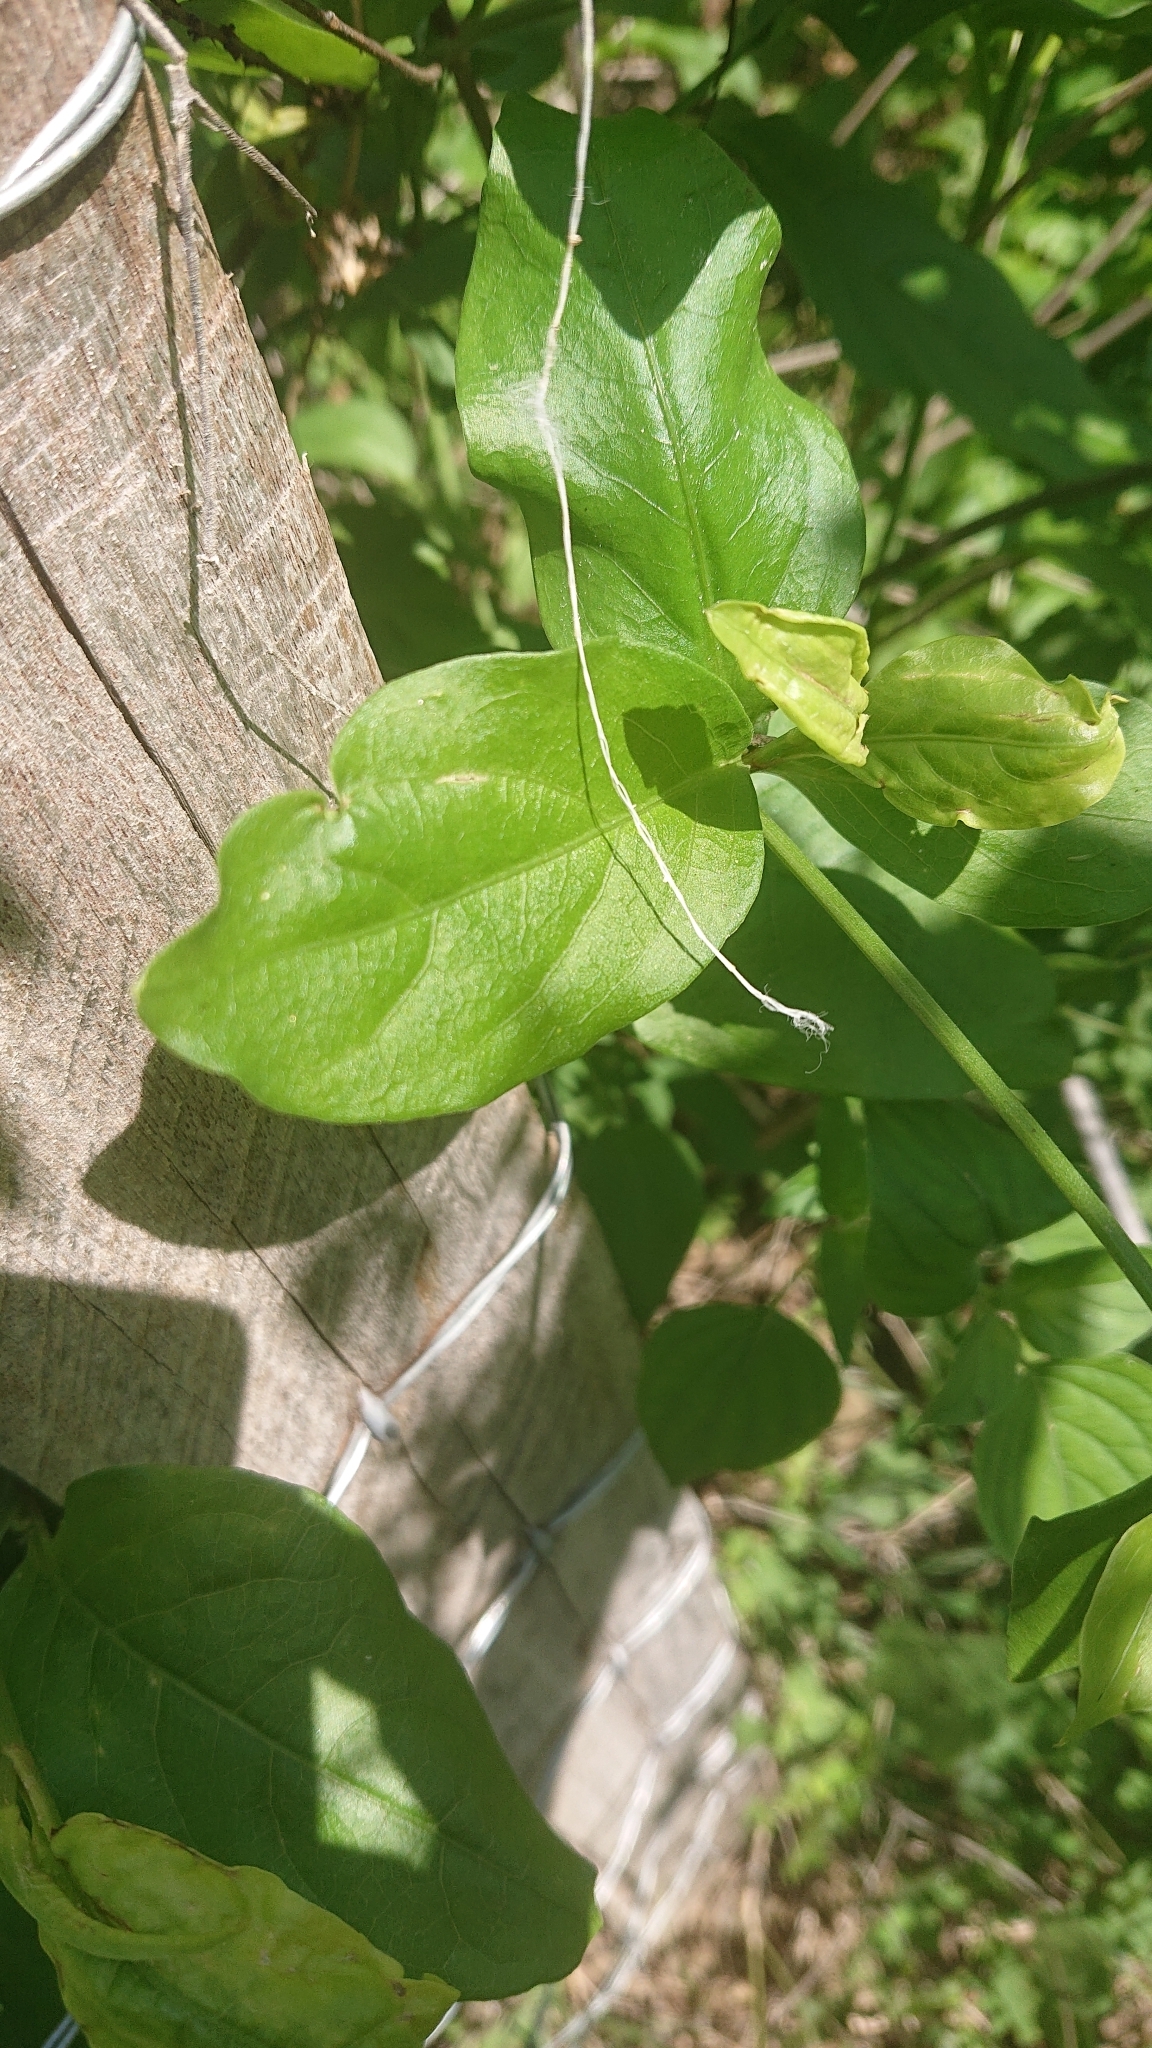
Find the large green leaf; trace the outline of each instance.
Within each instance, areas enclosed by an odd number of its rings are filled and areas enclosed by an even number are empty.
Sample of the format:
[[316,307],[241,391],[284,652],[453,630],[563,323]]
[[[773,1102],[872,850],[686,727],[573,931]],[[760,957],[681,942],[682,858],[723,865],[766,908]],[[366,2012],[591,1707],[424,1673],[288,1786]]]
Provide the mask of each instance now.
[[[738,680],[738,671],[708,630],[704,607],[727,597],[840,615],[854,594],[863,552],[858,492],[845,449],[825,416],[790,392],[767,367],[755,325],[760,294],[780,239],[775,218],[720,150],[701,133],[642,110],[594,126],[582,235],[548,400],[570,496],[582,618],[587,633],[612,634],[689,655]],[[555,487],[531,401],[557,296],[575,149],[574,120],[535,101],[513,100],[504,107],[485,188],[476,257],[464,302],[457,358],[457,386],[473,469],[518,498],[530,527],[542,619],[554,645],[572,638]]]
[[[606,775],[572,652],[460,659],[382,689],[344,727],[331,758],[337,802],[304,791],[276,797],[243,816],[223,842],[220,907],[156,957],[139,986],[140,1015],[161,1041],[197,1064],[232,1076],[269,1107],[340,1121],[400,1119],[470,1108],[570,1057],[696,977],[702,953]],[[751,728],[735,696],[718,678],[670,655],[602,642],[588,651],[615,764],[703,928],[721,943],[753,902],[763,856],[753,788],[739,761]]]
[[[848,770],[856,778],[874,784],[901,813],[934,826],[966,825],[1001,832],[1057,825],[1080,814],[1108,794],[1124,761],[1124,740],[1110,695],[1099,706],[1077,677],[1049,686],[1023,657],[1005,643],[983,636],[950,636],[907,652],[884,667],[860,694],[868,709],[861,757],[865,764]],[[758,763],[786,776],[791,762],[829,748],[798,730],[762,750]]]
[[1037,928],[1122,921],[1152,906],[1152,709],[1136,701],[1120,708],[1120,725],[1126,741],[1126,759],[1109,793],[1087,811],[1061,825],[1027,831],[977,832],[966,826],[926,828],[899,812],[883,795],[814,750],[790,762],[787,779],[820,813],[837,837],[827,840],[823,864],[867,869],[869,861],[938,902],[998,924]]
[[1019,1378],[1012,1394],[993,1408],[978,1439],[973,1460],[981,1514],[992,1541],[1007,1558],[1013,1556],[1031,1516],[1050,1518],[1102,1501],[1152,1474],[1152,1367],[1136,1357],[1120,1354],[1109,1357],[1060,1359],[1033,1365]]
[[23,1733],[63,1814],[98,1811],[169,1834],[224,1864],[258,1864],[353,1926],[413,1974],[438,1973],[468,1996],[493,1997],[563,1975],[578,1961],[592,1926],[591,1869],[553,1835],[518,1785],[453,1654],[407,1612],[392,1577],[368,1537],[311,1493],[248,1473],[156,1467],[97,1472],[71,1486],[58,1536],[40,1541],[0,1594],[0,1661]]
[[196,0],[191,10],[200,21],[230,26],[244,43],[269,59],[271,63],[307,83],[334,86],[359,92],[371,85],[379,69],[376,59],[309,21],[281,0]]
[[1024,1336],[1036,1349],[1058,1357],[1083,1357],[1124,1348],[1139,1341],[1152,1327],[1152,1313],[1107,1254],[1099,1246],[1036,1262],[1018,1263],[998,1293],[998,1303],[1014,1315]]
[[637,1121],[622,1127],[608,1127],[595,1137],[576,1142],[575,1172],[602,1229],[634,1317],[643,1326],[664,1299],[673,1276],[693,1238],[705,1206],[699,1167],[693,1168],[687,1147],[648,1121]]
[[714,1303],[670,1314],[646,1341],[637,1396],[640,1417],[655,1455],[673,1483],[686,1483],[722,1469],[746,1470],[785,1458],[831,1423],[839,1403],[841,1381],[823,1347],[796,1324],[771,1309]]
[[1065,1739],[1073,1739],[1121,1711],[1148,1711],[1152,1706],[1152,1519],[1151,1515],[1128,1529],[1118,1540],[1103,1569],[1084,1620],[1080,1648],[1080,1684],[1075,1719]]
[[1152,429],[1119,410],[1063,345],[1038,329],[995,264],[980,252],[953,241],[939,227],[909,182],[890,184],[876,177],[852,149],[833,149],[787,115],[757,121],[727,101],[712,129],[758,183],[782,220],[787,252],[819,310],[831,321],[848,360],[868,382],[886,390],[908,390],[926,399],[940,392],[1002,451],[1056,479],[1084,475],[1101,465],[1139,459],[1152,452]]
[[[767,851],[759,898],[726,950],[747,977],[781,1001],[817,1011],[833,1028],[825,1052],[803,1039],[786,1021],[761,1010],[720,967],[710,966],[680,997],[641,1019],[636,1028],[644,1043],[676,1057],[777,1085],[876,1099],[916,1099],[961,1095],[971,1084],[887,983],[772,852]],[[932,903],[875,869],[868,876],[837,870],[834,883],[948,1010],[1012,1086],[1039,1086],[1066,1073],[1072,1048],[1055,1010],[1055,985],[1040,955],[1022,940]],[[765,803],[794,838],[813,813],[778,782],[766,788]],[[804,848],[823,866],[818,838]]]
[[1152,1513],[1152,1480],[1144,1480],[1096,1504],[1048,1520],[1034,1519],[1028,1523],[1013,1562],[1011,1611],[1008,1628],[1008,1661],[1013,1678],[1035,1678],[1076,1665],[1081,1626],[1111,1550],[1123,1532]]
[[880,1306],[906,1316],[941,1313],[964,1302],[975,1289],[979,1277],[978,1254],[1026,1228],[1037,1230],[1066,1212],[1068,1205],[1017,1139],[1000,1125],[989,1123],[965,1103],[876,1103],[867,1106],[868,1169],[871,1192],[871,1220],[865,1268],[870,1293]]

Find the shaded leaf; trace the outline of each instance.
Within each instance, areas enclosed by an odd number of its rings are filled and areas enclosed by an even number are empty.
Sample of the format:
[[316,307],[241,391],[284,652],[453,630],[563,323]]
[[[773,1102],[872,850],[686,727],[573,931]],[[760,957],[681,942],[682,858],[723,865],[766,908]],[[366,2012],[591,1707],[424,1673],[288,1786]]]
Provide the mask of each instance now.
[[1112,1357],[1060,1359],[1031,1365],[1008,1398],[994,1406],[977,1441],[973,1461],[981,1514],[991,1540],[1006,1558],[1014,1555],[1030,1517],[1051,1518],[1105,1499],[1152,1473],[1152,1368],[1141,1360],[1120,1353]]
[[[873,966],[769,849],[759,896],[725,950],[751,981],[783,1002],[815,1010],[833,1026],[825,1051],[804,1040],[787,1021],[764,1011],[720,967],[711,965],[676,1000],[640,1019],[635,1029],[645,1043],[674,1057],[776,1085],[877,1099],[948,1097],[966,1093],[971,1084]],[[867,877],[836,870],[834,883],[952,1015],[1012,1086],[1037,1086],[1062,1076],[1070,1064],[1071,1043],[1055,1009],[1055,989],[1042,957],[1022,940],[933,904],[877,871]],[[765,791],[765,802],[795,838],[794,818],[777,799],[777,783]],[[818,847],[805,848],[823,866]]]
[[115,1804],[115,1818],[183,1837],[202,1854],[228,1864],[255,1860],[306,1898],[334,1913],[418,1975],[433,1970],[469,1996],[496,1996],[565,1974],[580,1957],[593,1923],[590,1867],[553,1835],[515,1779],[453,1653],[409,1614],[374,1544],[348,1520],[309,1492],[249,1473],[156,1466],[95,1473],[71,1486],[58,1536],[40,1540],[0,1595],[0,1662],[20,1725],[60,1811],[76,1814]]
[[1080,1648],[1080,1682],[1075,1719],[1065,1739],[1072,1740],[1120,1711],[1146,1711],[1152,1707],[1152,1519],[1150,1515],[1125,1531],[1107,1559],[1084,1620]]
[[[755,322],[764,279],[779,246],[778,224],[753,189],[705,134],[641,110],[593,124],[588,196],[549,403],[567,480],[584,631],[615,635],[691,656],[731,678],[738,673],[709,631],[703,608],[728,597],[839,615],[855,594],[864,535],[857,489],[844,445],[822,413],[790,392],[767,367]],[[531,403],[556,298],[566,227],[575,137],[574,119],[534,100],[505,102],[484,193],[477,252],[464,301],[457,357],[457,389],[473,469],[520,500],[529,527],[542,620],[554,645],[571,641],[571,624],[554,481]]]
[[856,1329],[868,1300],[868,1284],[865,1265],[869,1226],[866,1216],[849,1223],[831,1220],[821,1233],[816,1260],[817,1286],[841,1361],[849,1364]]
[[800,1327],[771,1309],[716,1303],[671,1313],[645,1343],[637,1398],[640,1418],[656,1457],[673,1483],[686,1483],[722,1469],[748,1470],[789,1456],[831,1423],[839,1403],[840,1378],[823,1348]]
[[[220,906],[153,960],[137,992],[141,1016],[158,1038],[195,1063],[231,1075],[267,1106],[340,1121],[410,1118],[472,1107],[566,1059],[695,978],[700,952],[606,775],[572,652],[464,658],[382,689],[346,723],[331,755],[336,805],[311,792],[282,795],[251,810],[231,829],[220,852]],[[718,678],[669,656],[602,642],[588,651],[615,762],[697,917],[719,944],[752,903],[763,857],[753,789],[740,761],[750,728],[735,696]]]
[[200,21],[231,27],[248,47],[267,57],[274,66],[307,83],[336,86],[356,92],[365,90],[375,80],[379,66],[374,58],[308,20],[280,0],[196,0],[192,11]]
[[863,736],[869,697],[861,683],[868,667],[868,640],[863,628],[847,621],[744,602],[724,601],[709,608],[706,615],[714,635],[735,657],[744,676],[755,684],[774,705],[787,713],[796,727],[831,757],[848,764],[863,764],[868,752]]
[[844,1222],[852,1222],[863,1216],[869,1206],[869,1191],[865,1129],[860,1107],[842,1097],[827,1097],[820,1103],[816,1123],[816,1135],[819,1148],[819,1184],[821,1200],[828,1214]]
[[369,2036],[375,2048],[419,2048],[453,2002],[454,1990],[433,1977],[406,1980],[402,1967],[333,1914],[303,1900],[267,1870],[225,1867],[162,1835],[93,1813],[78,1814],[47,1835],[36,1825],[29,1834],[13,1804],[0,1808],[0,1876],[38,1922],[41,1940],[56,1965],[67,2010],[95,2048],[183,2048],[190,2039],[210,2039],[214,2048],[358,2048]]
[[668,1286],[694,1236],[705,1206],[700,1174],[689,1162],[686,1146],[648,1121],[638,1121],[622,1127],[609,1127],[594,1137],[576,1142],[575,1172],[601,1226],[634,1317],[642,1326],[665,1298]]
[[966,825],[928,828],[904,815],[860,778],[847,774],[816,749],[794,750],[787,779],[821,815],[837,837],[826,841],[824,865],[866,868],[859,854],[936,902],[999,924],[1038,928],[1122,921],[1152,906],[1152,709],[1136,701],[1118,708],[1127,755],[1110,792],[1088,810],[1058,826],[1011,832],[976,832]]
[[997,1293],[998,1303],[1014,1315],[1024,1336],[1036,1349],[1058,1357],[1090,1356],[1136,1344],[1152,1327],[1152,1312],[1101,1247],[1095,1247],[1036,1262],[1018,1263]]
[[963,1427],[982,1420],[1002,1401],[1015,1391],[1021,1348],[1016,1330],[1003,1315],[986,1310],[975,1314],[962,1335],[944,1382],[925,1410],[924,1421],[941,1428]]
[[710,129],[750,172],[782,219],[787,251],[817,307],[830,320],[847,359],[866,381],[884,390],[908,390],[926,399],[941,391],[1001,451],[1053,478],[1069,478],[1152,453],[1152,433],[1142,421],[1123,413],[1062,344],[1037,328],[996,265],[986,255],[953,240],[939,227],[910,181],[894,185],[876,177],[852,149],[833,149],[788,115],[756,120],[729,100],[723,104]]
[[938,1314],[958,1305],[972,1295],[979,1277],[978,1254],[1005,1241],[1026,1228],[1037,1229],[1067,1212],[1068,1204],[1012,1133],[985,1120],[966,1104],[926,1103],[870,1103],[866,1109],[871,1212],[866,1268],[869,1290],[878,1305],[902,1315]]
[[1011,1611],[1008,1626],[1008,1665],[1013,1678],[1032,1679],[1076,1665],[1082,1624],[1100,1575],[1119,1535],[1152,1512],[1152,1479],[1147,1479],[1096,1504],[1050,1519],[1033,1519],[1028,1523],[1013,1562]]
[[0,1881],[0,2036],[6,2048],[40,2048],[65,2015],[55,1970],[40,1944],[35,1922],[19,1905]]

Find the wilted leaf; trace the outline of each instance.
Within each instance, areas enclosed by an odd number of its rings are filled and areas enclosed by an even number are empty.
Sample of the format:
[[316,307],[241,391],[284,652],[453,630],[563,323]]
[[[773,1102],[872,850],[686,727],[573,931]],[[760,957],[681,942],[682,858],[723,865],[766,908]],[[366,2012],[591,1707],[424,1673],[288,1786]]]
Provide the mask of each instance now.
[[[161,1041],[198,1065],[231,1075],[269,1107],[340,1121],[408,1118],[470,1108],[569,1058],[695,978],[703,954],[607,778],[572,652],[462,658],[378,691],[344,727],[331,756],[336,803],[308,791],[277,796],[241,817],[220,849],[220,906],[153,960],[137,992],[141,1016]],[[752,904],[764,856],[753,788],[740,762],[751,728],[734,694],[719,678],[669,655],[602,642],[588,653],[615,764],[702,926],[720,944]]]
[[1152,1708],[1152,1519],[1150,1515],[1124,1532],[1107,1559],[1084,1620],[1080,1646],[1080,1683],[1075,1719],[1065,1739],[1072,1740],[1120,1711],[1146,1711]]
[[734,655],[744,676],[757,685],[768,699],[791,718],[795,726],[833,758],[849,764],[863,764],[868,752],[863,737],[869,698],[861,683],[868,667],[868,640],[863,628],[850,622],[746,602],[726,601],[709,607],[706,615],[715,637]]
[[839,1403],[841,1382],[823,1347],[797,1325],[771,1309],[718,1303],[671,1313],[645,1343],[637,1398],[640,1417],[655,1455],[674,1484],[685,1483],[723,1469],[747,1470],[787,1457],[831,1423]]
[[1048,1519],[1108,1498],[1152,1473],[1152,1366],[1121,1353],[1112,1357],[1053,1360],[1029,1366],[1008,1398],[994,1406],[977,1441],[973,1462],[981,1514],[991,1539],[1005,1557],[1013,1556],[1031,1516]]
[[60,1811],[75,1814],[114,1805],[115,1818],[184,1838],[202,1854],[227,1864],[255,1861],[419,1974],[433,1970],[469,1996],[500,1996],[573,1969],[594,1926],[590,1867],[552,1833],[518,1784],[453,1653],[409,1614],[375,1546],[353,1523],[310,1493],[248,1472],[156,1466],[102,1471],[72,1484],[57,1537],[39,1540],[0,1594],[0,1662],[21,1728]]
[[1069,1205],[1014,1135],[1000,1125],[989,1123],[964,1103],[873,1103],[867,1105],[867,1125],[871,1223],[866,1262],[868,1289],[879,1305],[902,1315],[940,1314],[968,1299],[978,1282],[978,1253],[1009,1239],[1026,1227],[1037,1230],[1066,1212]]
[[65,2006],[95,2048],[185,2048],[189,2040],[211,2040],[214,2048],[363,2048],[419,2048],[454,2000],[454,1990],[433,1977],[406,1979],[401,1966],[340,1919],[297,1895],[268,1871],[249,1867],[225,1868],[168,1837],[93,1813],[77,1814],[47,1835],[36,1825],[29,1834],[13,1803],[0,1806],[0,1876],[38,1923],[41,1939],[57,1968]]
[[[717,146],[699,130],[640,110],[593,124],[587,203],[549,401],[570,497],[584,633],[610,634],[687,655],[736,680],[739,673],[710,633],[703,608],[726,597],[840,615],[854,596],[864,543],[859,497],[846,449],[824,414],[785,388],[767,366],[755,322],[764,280],[780,242],[776,219]],[[556,300],[566,230],[576,129],[574,119],[536,101],[511,100],[503,108],[483,197],[477,252],[464,302],[457,355],[457,387],[472,467],[520,501],[529,527],[542,620],[553,644],[570,643],[572,632],[555,485],[531,401]]]

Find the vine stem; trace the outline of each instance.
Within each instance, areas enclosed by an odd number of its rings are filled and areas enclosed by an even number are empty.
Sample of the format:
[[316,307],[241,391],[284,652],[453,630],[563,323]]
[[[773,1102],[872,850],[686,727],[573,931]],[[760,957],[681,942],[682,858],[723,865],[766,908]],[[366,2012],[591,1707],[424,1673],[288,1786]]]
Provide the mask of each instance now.
[[834,885],[770,816],[762,817],[767,845],[890,985],[988,1101],[1086,1223],[1144,1301],[1152,1309],[1152,1266],[1115,1220],[1108,1208],[1035,1118],[932,995]]

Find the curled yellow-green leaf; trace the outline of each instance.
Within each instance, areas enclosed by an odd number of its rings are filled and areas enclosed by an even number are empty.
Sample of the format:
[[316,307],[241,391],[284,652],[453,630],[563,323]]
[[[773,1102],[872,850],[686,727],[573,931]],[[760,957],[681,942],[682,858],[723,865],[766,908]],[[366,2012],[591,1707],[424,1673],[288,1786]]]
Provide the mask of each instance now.
[[35,1817],[30,1831],[20,1815],[10,1766],[0,1787],[0,1878],[38,1924],[41,1942],[57,1969],[63,2001],[93,2048],[184,2048],[193,2038],[219,2048],[418,2048],[452,2003],[455,1992],[433,1976],[409,1981],[398,1964],[337,1917],[300,1897],[267,1870],[219,1865],[166,1836],[97,1814],[79,1814],[47,1832]]
[[712,606],[706,613],[713,634],[734,655],[745,677],[791,718],[795,726],[832,758],[855,767],[865,763],[869,751],[862,738],[870,699],[862,683],[869,661],[869,643],[863,628],[847,620],[802,613],[752,602],[725,601]]

